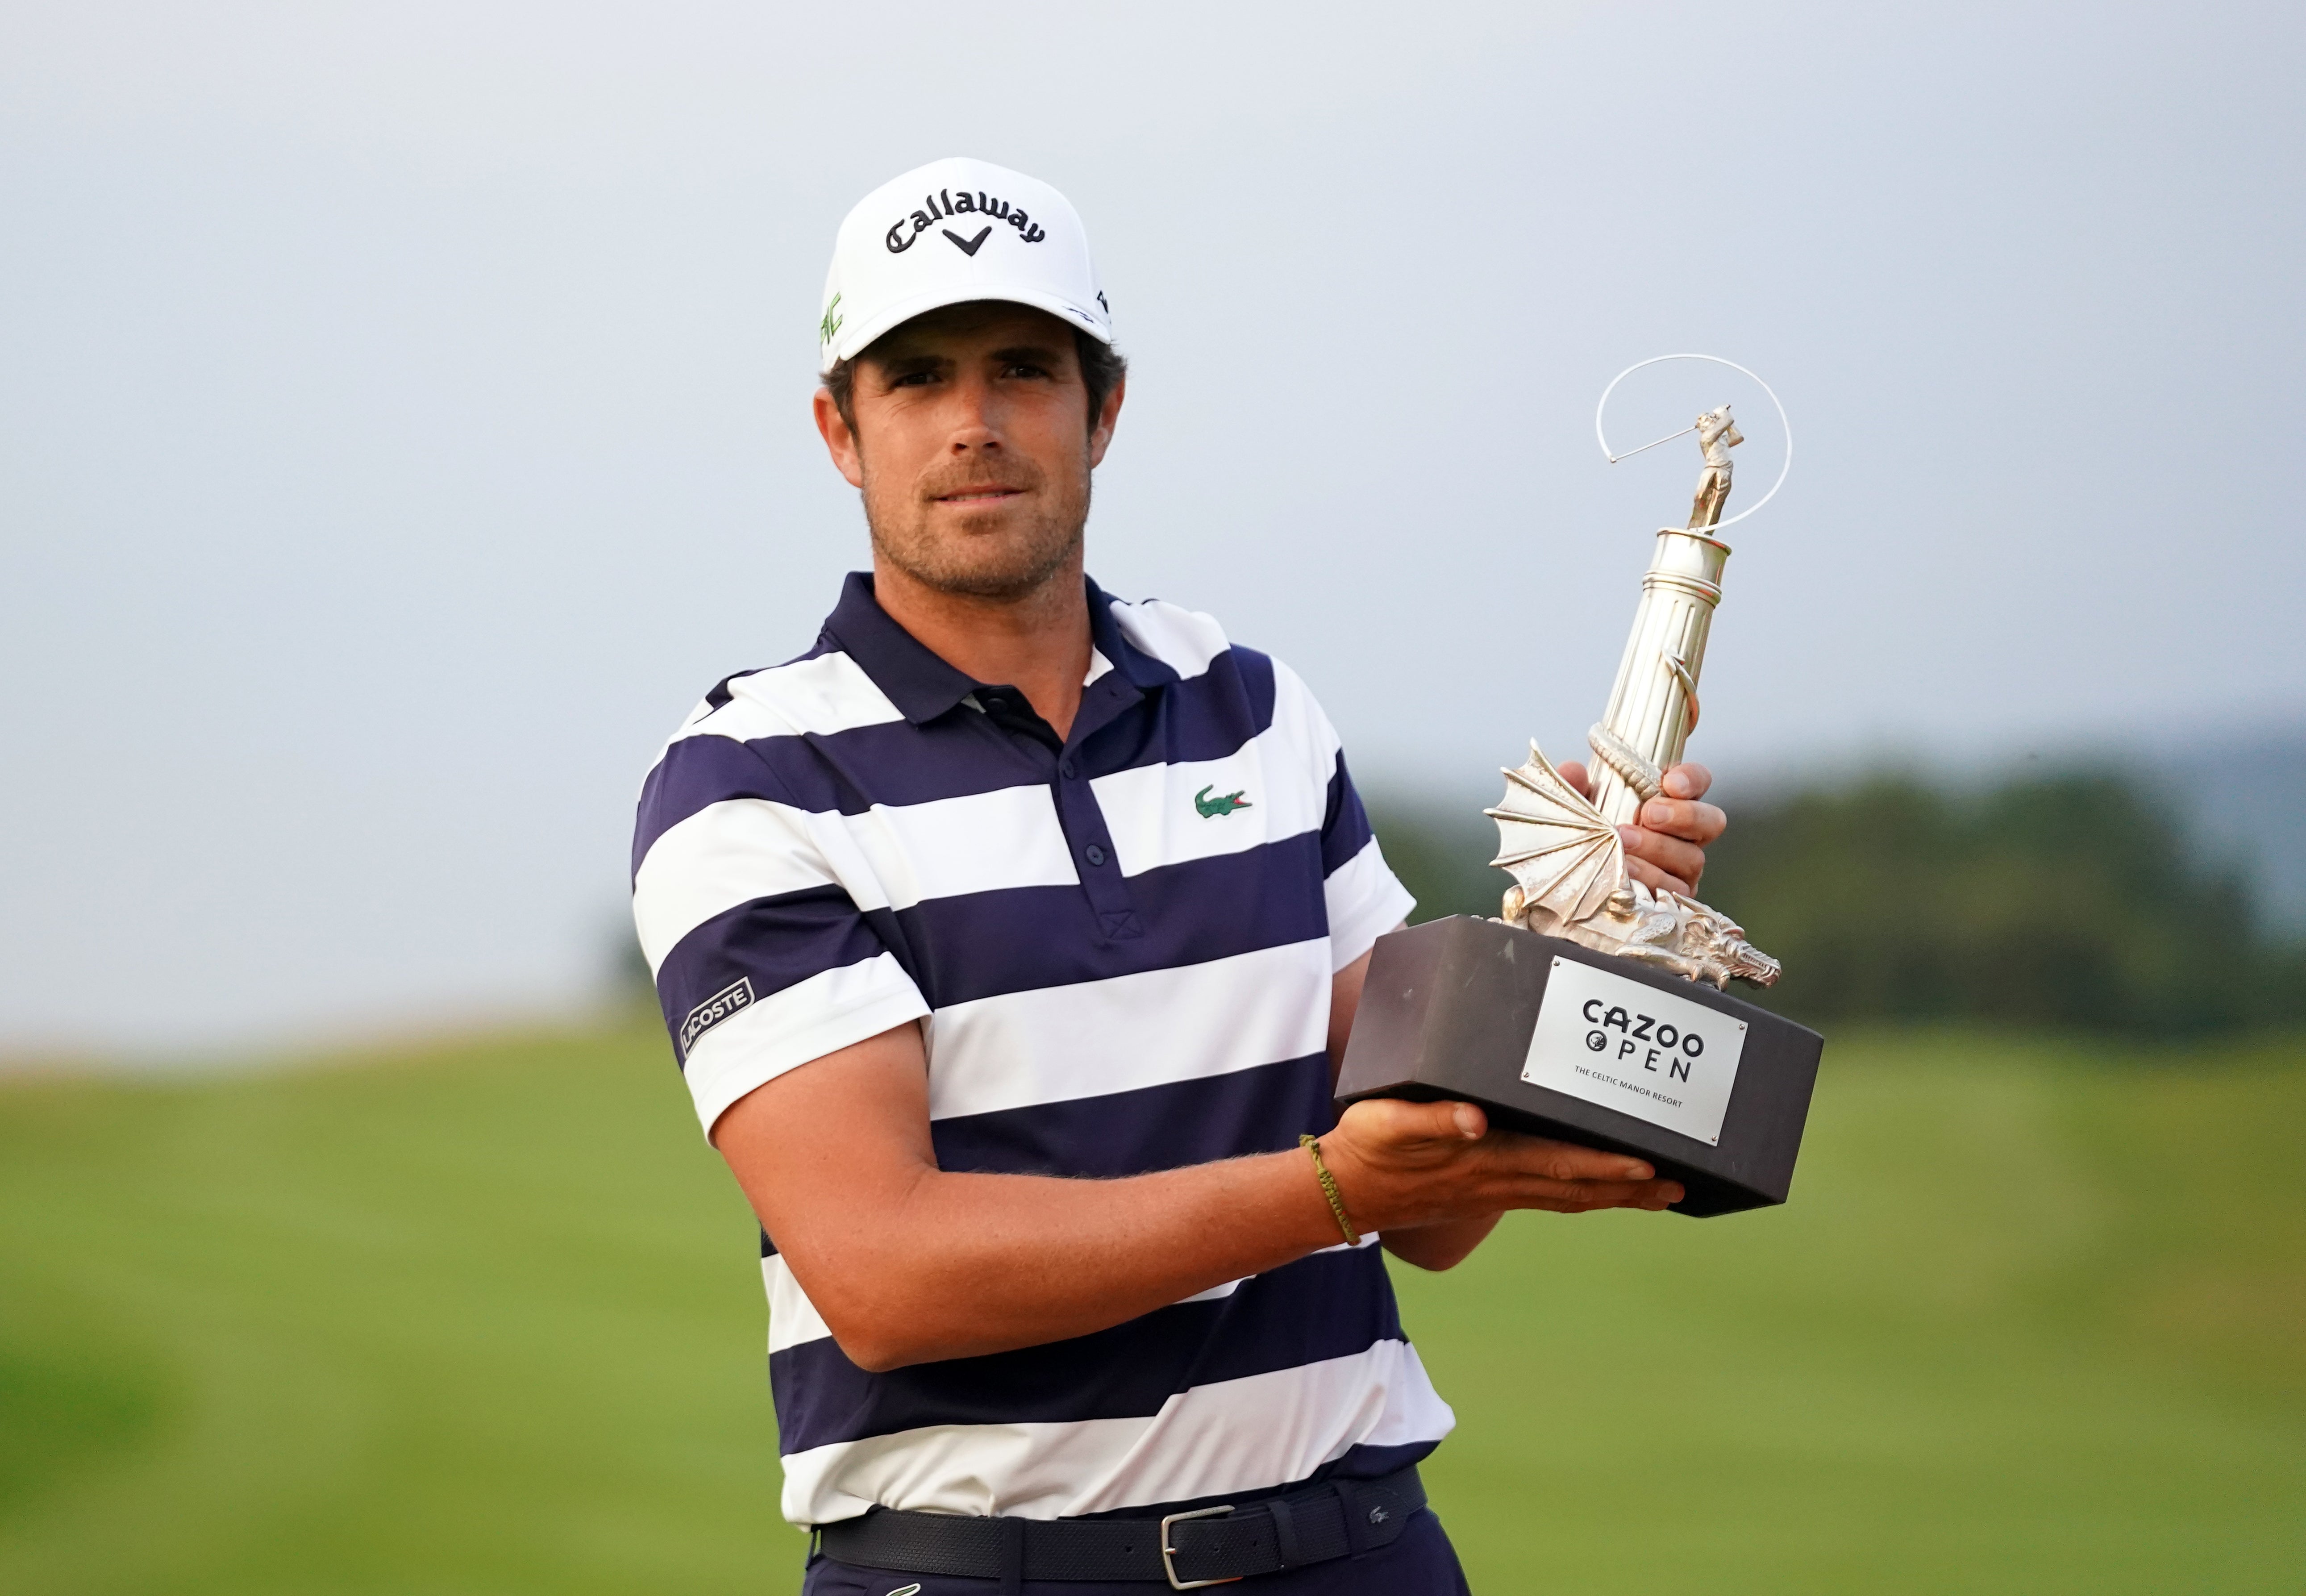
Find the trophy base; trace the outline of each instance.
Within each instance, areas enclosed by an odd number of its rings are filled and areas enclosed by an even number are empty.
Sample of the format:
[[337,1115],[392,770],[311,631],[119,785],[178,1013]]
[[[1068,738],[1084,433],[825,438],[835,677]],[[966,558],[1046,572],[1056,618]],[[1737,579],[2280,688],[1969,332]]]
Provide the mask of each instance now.
[[1369,1097],[1480,1103],[1499,1126],[1643,1157],[1687,1191],[1674,1212],[1706,1217],[1786,1201],[1823,1045],[1819,1033],[1709,987],[1636,962],[1495,921],[1458,915],[1378,938],[1336,1092],[1339,1107]]

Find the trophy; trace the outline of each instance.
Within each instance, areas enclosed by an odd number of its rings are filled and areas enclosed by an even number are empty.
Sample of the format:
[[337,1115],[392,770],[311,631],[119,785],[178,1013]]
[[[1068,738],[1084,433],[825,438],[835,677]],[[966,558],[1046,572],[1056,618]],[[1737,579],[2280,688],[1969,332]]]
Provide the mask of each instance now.
[[[1512,876],[1497,919],[1454,916],[1378,938],[1337,1090],[1339,1105],[1370,1097],[1475,1101],[1501,1126],[1639,1156],[1686,1188],[1677,1212],[1706,1216],[1785,1201],[1823,1045],[1817,1032],[1727,994],[1733,977],[1768,986],[1781,971],[1728,917],[1689,896],[1647,887],[1630,875],[1619,832],[1660,789],[1662,772],[1678,761],[1699,717],[1698,679],[1730,546],[1720,537],[1740,435],[1728,404],[1700,414],[1691,427],[1616,455],[1601,428],[1610,397],[1628,374],[1664,360],[1697,359],[1733,367],[1777,397],[1746,368],[1707,355],[1663,355],[1627,369],[1604,391],[1595,426],[1610,464],[1695,432],[1704,462],[1687,525],[1659,530],[1633,627],[1603,718],[1591,729],[1592,798],[1572,787],[1533,743],[1494,808],[1501,847],[1493,863]],[[1773,497],[1790,466],[1791,432],[1778,405],[1787,457],[1776,482],[1738,521]]]

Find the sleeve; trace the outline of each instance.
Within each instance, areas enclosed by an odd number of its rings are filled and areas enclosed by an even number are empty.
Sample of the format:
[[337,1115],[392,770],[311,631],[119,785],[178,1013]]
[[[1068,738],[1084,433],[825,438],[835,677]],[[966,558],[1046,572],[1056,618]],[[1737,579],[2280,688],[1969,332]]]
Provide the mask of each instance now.
[[1378,936],[1401,924],[1416,902],[1387,865],[1340,750],[1335,758],[1322,834],[1325,896],[1331,943],[1333,969],[1341,969],[1370,951]]
[[1388,867],[1349,773],[1338,735],[1300,679],[1285,668],[1277,669],[1277,689],[1302,695],[1314,763],[1311,779],[1327,784],[1320,841],[1333,969],[1341,969],[1370,951],[1378,937],[1402,922],[1416,902]]
[[886,899],[836,812],[816,814],[793,802],[767,764],[741,741],[709,734],[674,740],[644,787],[636,825],[633,888],[636,926],[680,1068],[708,1138],[720,1114],[751,1090],[801,1064],[928,1013],[928,1004],[883,935],[894,926]]

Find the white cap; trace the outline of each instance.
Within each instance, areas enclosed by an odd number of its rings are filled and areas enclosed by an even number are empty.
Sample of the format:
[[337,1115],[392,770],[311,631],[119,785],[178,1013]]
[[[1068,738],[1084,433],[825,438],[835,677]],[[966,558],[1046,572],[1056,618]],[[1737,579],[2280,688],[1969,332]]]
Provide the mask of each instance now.
[[821,372],[854,355],[901,322],[948,304],[981,300],[1008,301],[1046,311],[1107,345],[1112,341],[1109,311],[1098,286],[1080,219],[1063,196],[1046,183],[984,161],[951,157],[917,168],[877,188],[850,211],[839,228],[819,325]]

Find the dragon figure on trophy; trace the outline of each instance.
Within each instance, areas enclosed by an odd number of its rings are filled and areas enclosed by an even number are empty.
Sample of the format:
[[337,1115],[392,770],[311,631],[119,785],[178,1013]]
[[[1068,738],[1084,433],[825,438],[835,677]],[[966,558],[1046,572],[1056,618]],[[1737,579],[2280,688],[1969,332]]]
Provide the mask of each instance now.
[[1527,763],[1502,772],[1509,784],[1499,805],[1484,812],[1499,824],[1500,847],[1493,864],[1512,875],[1500,913],[1504,922],[1724,987],[1733,976],[1766,986],[1778,979],[1781,967],[1746,942],[1742,926],[1702,902],[1670,890],[1649,888],[1631,875],[1618,827],[1661,790],[1661,771],[1677,760],[1699,713],[1695,682],[1729,548],[1713,534],[1731,483],[1730,448],[1743,441],[1725,405],[1700,415],[1695,424],[1704,464],[1687,528],[1663,528],[1608,713],[1588,734],[1595,763],[1593,797],[1577,791],[1532,741]]

